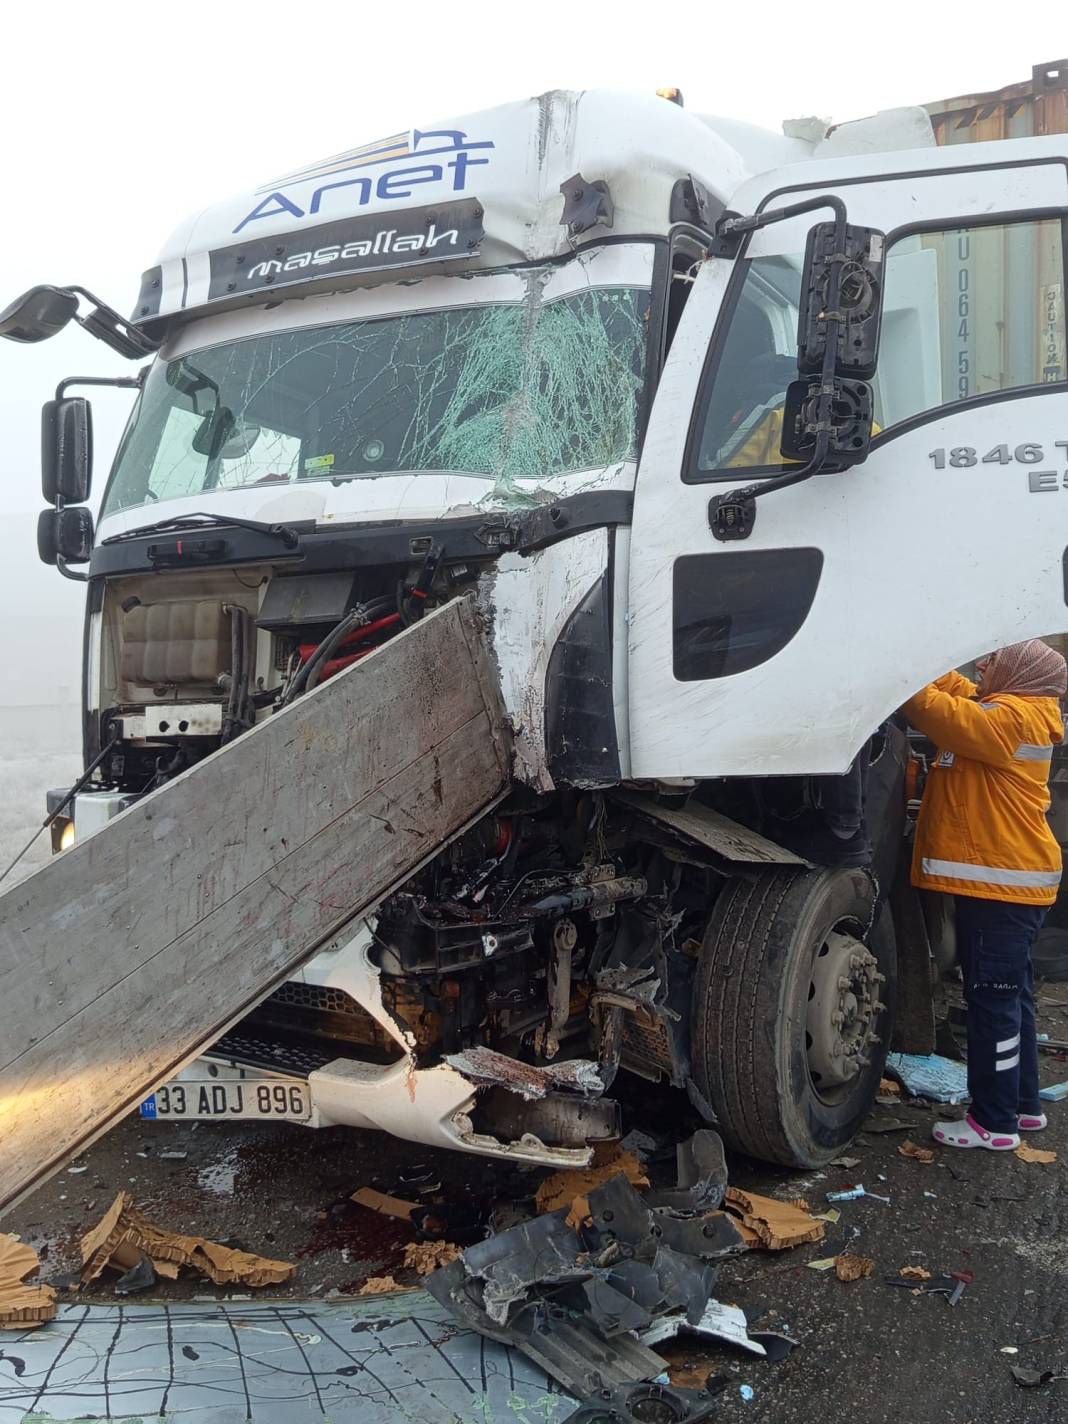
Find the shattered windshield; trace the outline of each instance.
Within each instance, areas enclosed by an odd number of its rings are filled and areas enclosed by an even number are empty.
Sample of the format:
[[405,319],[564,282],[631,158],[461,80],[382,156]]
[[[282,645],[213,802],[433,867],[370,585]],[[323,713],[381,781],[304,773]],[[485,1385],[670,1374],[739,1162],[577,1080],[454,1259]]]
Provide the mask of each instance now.
[[634,455],[646,356],[649,291],[638,287],[590,288],[553,300],[464,306],[276,332],[214,346],[153,367],[119,453],[102,513],[224,489],[317,479],[431,472],[465,473],[497,481],[601,468]]

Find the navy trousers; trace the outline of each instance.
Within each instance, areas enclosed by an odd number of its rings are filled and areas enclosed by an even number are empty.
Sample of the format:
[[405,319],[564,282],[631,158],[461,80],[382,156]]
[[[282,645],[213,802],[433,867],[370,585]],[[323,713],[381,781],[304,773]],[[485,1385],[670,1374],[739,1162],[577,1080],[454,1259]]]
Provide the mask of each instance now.
[[957,943],[968,1009],[968,1080],[972,1115],[980,1125],[992,1132],[1015,1132],[1017,1115],[1041,1113],[1031,948],[1046,916],[1046,908],[963,896],[955,896]]

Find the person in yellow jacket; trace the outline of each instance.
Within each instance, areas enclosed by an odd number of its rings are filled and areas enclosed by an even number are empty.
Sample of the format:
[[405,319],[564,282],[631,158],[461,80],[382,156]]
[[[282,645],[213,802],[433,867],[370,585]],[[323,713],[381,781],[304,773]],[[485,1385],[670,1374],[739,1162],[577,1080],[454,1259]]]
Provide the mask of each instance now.
[[1050,803],[1048,784],[1053,749],[1065,737],[1059,698],[1065,694],[1068,675],[1064,658],[1040,640],[1005,647],[978,663],[979,684],[953,671],[915,695],[902,709],[911,724],[935,743],[940,751],[929,773],[917,823],[912,875],[913,885],[955,896],[957,944],[968,1008],[968,1076],[971,1109],[964,1121],[936,1123],[933,1138],[947,1146],[1008,1151],[1020,1145],[1019,1130],[1039,1130],[1047,1125],[1039,1098],[1038,1060],[1030,951],[1061,880],[1062,854],[1045,817]]

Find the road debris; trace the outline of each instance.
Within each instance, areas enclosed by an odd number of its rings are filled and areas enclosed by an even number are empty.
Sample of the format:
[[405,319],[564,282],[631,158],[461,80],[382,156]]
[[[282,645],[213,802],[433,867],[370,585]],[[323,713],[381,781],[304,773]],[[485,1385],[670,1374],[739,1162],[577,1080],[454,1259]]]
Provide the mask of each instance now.
[[645,1420],[668,1420],[683,1424],[701,1424],[712,1417],[715,1406],[712,1397],[705,1391],[655,1382],[597,1390],[564,1420],[562,1424],[602,1424],[606,1421],[616,1421],[621,1424]]
[[897,1149],[899,1155],[918,1162],[926,1164],[934,1163],[935,1155],[933,1150],[920,1146],[907,1138]]
[[921,1278],[907,1268],[897,1276],[889,1276],[885,1278],[886,1284],[898,1288],[909,1289],[913,1295],[943,1294],[947,1296],[947,1304],[952,1307],[957,1305],[966,1287],[972,1283],[974,1278],[970,1271],[960,1271],[946,1274],[934,1275],[927,1273]]
[[740,1396],[744,1402],[751,1402],[755,1396],[755,1392],[752,1386],[743,1383],[739,1387]]
[[1033,1148],[1027,1143],[1022,1143],[1015,1150],[1014,1155],[1024,1162],[1048,1165],[1057,1160],[1057,1152],[1050,1150]]
[[889,1053],[886,1063],[887,1071],[901,1081],[910,1095],[958,1105],[969,1100],[966,1065],[938,1055],[915,1055],[900,1053]]
[[617,1157],[611,1178],[587,1188],[581,1211],[575,1212],[574,1173],[558,1173],[544,1182],[538,1196],[539,1215],[469,1247],[426,1279],[426,1289],[465,1326],[520,1350],[581,1400],[598,1391],[616,1391],[665,1378],[665,1361],[652,1347],[683,1333],[723,1340],[757,1355],[783,1359],[796,1342],[770,1332],[767,1345],[749,1333],[744,1312],[713,1297],[720,1259],[751,1246],[774,1250],[822,1238],[825,1225],[792,1204],[727,1187],[724,1211],[702,1209],[722,1194],[725,1182],[721,1142],[706,1128],[678,1150],[678,1188],[642,1195]]
[[846,1156],[840,1156],[832,1159],[828,1165],[839,1167],[846,1169],[851,1169],[860,1165],[861,1159],[856,1157]]
[[1040,1089],[1039,1098],[1045,1101],[1061,1101],[1068,1097],[1068,1080],[1049,1085]]
[[901,1085],[895,1079],[884,1077],[881,1078],[878,1091],[879,1095],[889,1097],[900,1098],[902,1090]]
[[780,1201],[731,1187],[726,1190],[724,1201],[725,1209],[737,1220],[744,1239],[751,1245],[768,1250],[778,1251],[798,1245],[822,1240],[825,1233],[825,1224],[794,1203]]
[[1068,1379],[1068,1375],[1059,1375],[1048,1369],[1036,1370],[1014,1365],[1010,1367],[1013,1378],[1017,1385],[1024,1388],[1033,1388],[1043,1386],[1056,1380]]
[[149,1289],[157,1283],[157,1273],[150,1258],[142,1251],[139,1261],[116,1282],[113,1288],[116,1295],[123,1296],[137,1293]]
[[13,1235],[0,1232],[0,1329],[23,1329],[35,1327],[55,1318],[57,1311],[56,1292],[50,1285],[25,1283],[38,1273],[40,1262],[36,1251]]
[[415,1287],[398,1283],[392,1275],[376,1277],[369,1277],[355,1294],[359,1296],[368,1296],[403,1292],[415,1290]]
[[365,1187],[354,1192],[350,1197],[353,1202],[370,1210],[405,1221],[411,1221],[413,1213],[420,1209],[417,1204]]
[[833,1256],[809,1261],[806,1264],[808,1268],[821,1272],[828,1271],[834,1268],[837,1260],[837,1256]]
[[446,1265],[459,1258],[462,1253],[462,1248],[452,1243],[443,1241],[407,1243],[404,1248],[404,1266],[416,1270],[420,1276],[429,1275],[432,1271]]
[[837,1279],[842,1282],[851,1282],[872,1277],[876,1265],[873,1259],[850,1253],[843,1253],[836,1257],[834,1265]]
[[590,1192],[621,1173],[636,1187],[647,1187],[650,1181],[641,1163],[633,1153],[619,1151],[599,1165],[594,1164],[587,1168],[566,1169],[552,1173],[540,1185],[535,1195],[535,1202],[538,1213],[551,1213],[566,1206],[568,1210],[568,1224],[576,1226],[589,1217],[588,1197]]
[[913,1281],[926,1281],[932,1279],[932,1273],[919,1265],[913,1265],[909,1264],[901,1268],[899,1274],[902,1279]]
[[825,1194],[827,1202],[840,1202],[856,1200],[864,1198],[876,1200],[884,1204],[889,1205],[891,1201],[890,1197],[867,1191],[863,1184],[857,1184],[846,1189]]
[[199,1237],[174,1233],[151,1222],[135,1208],[127,1193],[120,1192],[100,1222],[81,1239],[82,1283],[96,1279],[107,1266],[126,1274],[141,1266],[142,1256],[147,1256],[157,1276],[175,1280],[181,1268],[188,1267],[207,1276],[217,1285],[242,1284],[254,1287],[279,1284],[290,1279],[296,1271],[295,1265],[266,1258]]

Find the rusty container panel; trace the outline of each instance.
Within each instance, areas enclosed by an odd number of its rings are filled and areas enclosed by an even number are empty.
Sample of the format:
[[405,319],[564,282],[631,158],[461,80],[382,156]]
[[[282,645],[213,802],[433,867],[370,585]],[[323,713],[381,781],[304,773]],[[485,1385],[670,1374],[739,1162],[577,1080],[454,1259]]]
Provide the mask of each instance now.
[[944,145],[1038,136],[1068,132],[1068,59],[1035,66],[1030,79],[987,93],[961,96],[925,104],[931,118],[937,142]]

